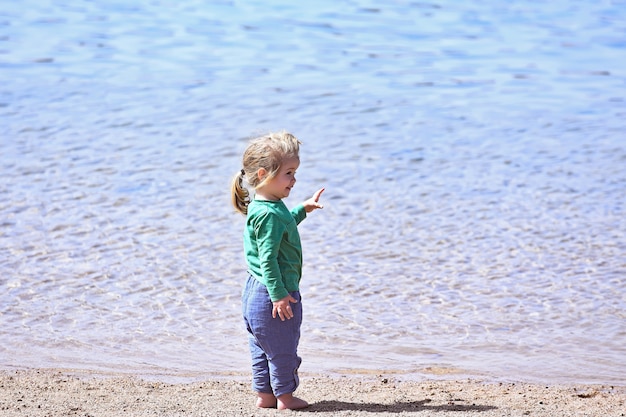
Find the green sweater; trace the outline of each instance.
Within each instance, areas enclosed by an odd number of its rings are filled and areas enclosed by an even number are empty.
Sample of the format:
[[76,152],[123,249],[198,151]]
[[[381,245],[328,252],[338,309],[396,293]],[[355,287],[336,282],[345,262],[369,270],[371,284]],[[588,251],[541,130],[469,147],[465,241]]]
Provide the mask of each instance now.
[[291,291],[298,291],[302,270],[302,250],[297,225],[306,218],[306,212],[303,205],[299,205],[290,212],[282,201],[254,200],[248,206],[246,226],[244,233],[244,249],[249,272],[267,287],[272,302],[285,298]]

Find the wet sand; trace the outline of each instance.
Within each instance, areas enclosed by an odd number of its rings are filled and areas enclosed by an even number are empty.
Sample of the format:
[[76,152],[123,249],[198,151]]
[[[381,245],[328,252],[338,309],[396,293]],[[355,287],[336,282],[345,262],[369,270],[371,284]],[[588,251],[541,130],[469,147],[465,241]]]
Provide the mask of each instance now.
[[302,375],[297,395],[309,402],[311,407],[297,412],[255,408],[254,397],[244,376],[222,377],[186,383],[169,383],[125,375],[101,375],[69,370],[0,370],[0,415],[8,417],[15,416],[217,416],[274,416],[312,413],[323,416],[366,416],[379,415],[426,416],[437,415],[449,417],[458,416],[626,416],[626,386],[594,385],[563,385],[491,382],[474,379],[407,381],[392,375],[362,375],[336,376]]

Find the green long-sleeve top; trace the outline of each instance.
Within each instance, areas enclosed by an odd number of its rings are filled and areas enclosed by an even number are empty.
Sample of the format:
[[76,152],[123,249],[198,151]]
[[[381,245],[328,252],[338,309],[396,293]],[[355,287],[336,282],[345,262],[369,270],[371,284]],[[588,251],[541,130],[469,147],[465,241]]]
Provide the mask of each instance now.
[[244,233],[244,249],[249,272],[263,283],[267,288],[272,301],[277,301],[287,296],[289,292],[298,291],[302,270],[302,250],[297,225],[306,218],[306,212],[303,205],[299,205],[290,211],[282,201],[254,200],[248,206],[246,226]]

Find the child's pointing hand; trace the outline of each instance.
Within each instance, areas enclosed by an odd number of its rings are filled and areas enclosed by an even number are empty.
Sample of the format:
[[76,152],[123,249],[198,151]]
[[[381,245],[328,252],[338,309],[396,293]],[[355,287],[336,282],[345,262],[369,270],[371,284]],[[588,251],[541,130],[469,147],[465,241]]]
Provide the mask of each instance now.
[[316,209],[322,209],[323,205],[319,203],[320,195],[324,192],[325,188],[320,189],[314,193],[313,197],[310,198],[306,200],[303,204],[304,207],[306,212],[309,213],[315,210]]

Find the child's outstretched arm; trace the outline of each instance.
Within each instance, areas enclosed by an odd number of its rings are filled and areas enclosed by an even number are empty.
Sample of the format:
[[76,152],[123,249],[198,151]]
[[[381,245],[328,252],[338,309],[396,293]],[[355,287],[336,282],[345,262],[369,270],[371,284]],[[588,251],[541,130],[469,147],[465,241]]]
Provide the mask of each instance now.
[[312,197],[306,200],[303,204],[304,207],[306,212],[309,213],[315,210],[316,209],[322,209],[323,205],[319,203],[320,195],[324,192],[325,188],[322,188],[317,191],[316,191]]

